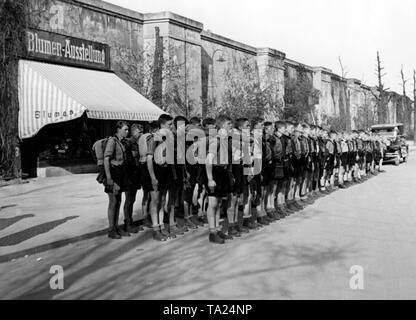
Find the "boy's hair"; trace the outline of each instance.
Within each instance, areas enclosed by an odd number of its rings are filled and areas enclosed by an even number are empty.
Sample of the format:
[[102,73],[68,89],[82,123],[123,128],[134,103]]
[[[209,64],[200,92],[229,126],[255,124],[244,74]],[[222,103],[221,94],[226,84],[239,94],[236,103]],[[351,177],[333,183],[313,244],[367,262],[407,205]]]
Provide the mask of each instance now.
[[123,120],[119,120],[119,122],[118,120],[115,126],[116,132],[119,129],[123,128],[124,126],[128,126],[129,128],[129,124],[125,121]]
[[138,129],[142,131],[143,131],[144,127],[143,125],[138,123],[134,123],[131,127],[131,132],[136,131],[134,130]]
[[188,119],[187,121],[186,117],[179,115],[180,116],[176,116],[173,120],[173,122],[176,129],[177,127],[177,123],[180,122],[180,121],[185,123],[186,126],[188,123]]
[[330,130],[329,134],[336,134],[338,133],[334,130]]
[[243,123],[248,121],[248,118],[242,117],[240,118],[238,118],[235,122],[235,128],[237,128],[238,129]]
[[218,127],[222,126],[223,123],[227,121],[232,121],[232,120],[229,116],[222,114],[217,117],[216,124]]
[[160,128],[159,122],[157,121],[154,121],[146,123],[145,127],[145,131],[147,132],[151,132],[156,131]]
[[190,124],[195,125],[201,125],[201,119],[199,117],[195,116],[193,117],[191,117],[189,121]]
[[251,122],[251,128],[254,128],[257,124],[262,123],[264,123],[264,119],[260,117],[254,117]]
[[158,119],[159,125],[164,124],[169,121],[173,120],[172,116],[171,116],[168,114],[161,114]]
[[216,124],[216,120],[212,118],[208,117],[209,118],[204,118],[202,122],[202,126],[205,127],[209,125],[214,125]]
[[306,123],[304,123],[300,125],[303,127],[301,128],[306,129],[311,127]]
[[296,126],[294,125],[296,124],[291,121],[285,121],[287,127],[288,126]]
[[286,122],[280,120],[275,122],[275,126],[276,130],[280,129],[281,128],[285,128],[286,126]]
[[273,122],[269,121],[265,121],[267,122],[264,122],[264,127],[268,127],[273,125]]

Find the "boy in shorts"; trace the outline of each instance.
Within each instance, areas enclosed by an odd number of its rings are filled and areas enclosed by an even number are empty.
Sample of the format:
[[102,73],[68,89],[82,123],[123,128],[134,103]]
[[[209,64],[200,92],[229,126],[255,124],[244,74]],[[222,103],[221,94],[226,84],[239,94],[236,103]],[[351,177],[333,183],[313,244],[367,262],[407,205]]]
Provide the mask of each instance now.
[[227,198],[232,190],[230,171],[229,146],[228,138],[232,127],[232,123],[231,118],[225,115],[219,115],[216,122],[217,130],[217,134],[209,136],[209,142],[208,153],[206,161],[206,169],[207,179],[206,188],[208,195],[208,206],[207,215],[209,227],[209,241],[214,243],[221,244],[225,243],[224,239],[229,239],[230,237],[222,232],[219,222],[220,218],[221,203],[223,198]]

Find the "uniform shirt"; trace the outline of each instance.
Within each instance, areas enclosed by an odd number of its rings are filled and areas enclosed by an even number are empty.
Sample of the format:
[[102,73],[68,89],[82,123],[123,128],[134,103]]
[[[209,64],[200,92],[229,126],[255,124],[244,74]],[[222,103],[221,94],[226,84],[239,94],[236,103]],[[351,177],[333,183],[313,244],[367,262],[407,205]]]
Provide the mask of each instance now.
[[361,138],[357,138],[356,140],[357,146],[357,151],[361,151],[360,152],[364,150],[364,146],[363,141]]
[[215,165],[227,165],[229,164],[231,160],[229,156],[231,143],[228,137],[223,138],[218,135],[217,136],[211,137],[210,137],[209,141],[208,150],[208,154],[212,154],[213,155],[212,164]]
[[177,155],[175,151],[175,141],[176,139],[174,134],[170,131],[161,127],[153,136],[154,141],[153,146],[154,146],[153,153],[153,159],[156,164],[163,166],[170,164],[177,163],[176,157]]
[[138,143],[139,149],[139,163],[145,163],[148,155],[152,155],[153,156],[155,145],[154,146],[154,141],[153,134],[149,133],[147,133],[142,135],[139,139]]
[[335,140],[335,145],[334,143],[335,149],[335,154],[338,154],[342,152],[342,150],[341,141],[339,140]]
[[371,141],[365,141],[364,144],[365,150],[368,152],[372,152],[373,150],[373,146]]
[[326,142],[322,137],[318,137],[318,141],[319,149],[320,156],[322,156],[326,155],[328,151],[326,147]]
[[309,150],[309,146],[307,138],[304,136],[300,136],[299,139],[301,154],[302,156],[306,156],[310,151]]
[[268,142],[270,146],[272,153],[272,160],[276,162],[281,162],[283,157],[283,146],[281,141],[279,137],[274,134],[273,135],[269,137]]
[[295,137],[292,137],[291,139],[292,143],[292,147],[293,155],[298,159],[300,159],[301,155],[301,147],[299,139]]
[[326,152],[331,155],[334,155],[335,151],[335,146],[333,141],[329,139],[326,142]]
[[[232,164],[242,164],[243,160],[243,157],[245,157],[249,156],[249,149],[248,151],[249,146],[245,140],[243,143],[243,138],[242,134],[239,130],[235,129],[234,129],[231,137],[229,137],[229,144],[231,144],[231,148],[232,150],[231,154],[232,158],[231,157]],[[247,137],[245,137],[246,141]]]
[[[204,132],[204,137],[199,136],[199,133],[202,132],[202,128],[200,126],[194,125],[187,125],[186,130],[185,152],[186,162],[188,164],[194,164],[199,163],[199,161],[198,156],[201,150],[202,154],[202,149],[203,148],[199,149],[199,145],[202,143],[199,141],[206,137]],[[193,138],[193,140],[188,142],[188,138]]]
[[126,159],[127,165],[132,166],[137,166],[139,163],[139,149],[138,140],[137,140],[132,137],[129,138],[125,140]]
[[182,132],[179,136],[174,131],[173,135],[174,141],[173,140],[174,146],[174,158],[173,160],[175,164],[185,164],[186,156],[187,145],[186,142],[186,133],[185,136]]
[[270,163],[270,162],[272,159],[272,150],[270,144],[266,138],[264,137],[262,137],[262,157],[263,163]]
[[349,152],[354,152],[356,151],[355,147],[355,143],[354,140],[347,140],[347,141]]
[[350,152],[349,151],[349,147],[347,141],[343,140],[340,141],[341,148],[341,152],[344,153]]
[[312,137],[308,137],[307,139],[309,146],[309,152],[312,154],[316,154],[317,148],[316,150],[317,145],[317,141],[313,138]]
[[119,166],[125,164],[126,160],[126,156],[125,147],[123,144],[123,141],[120,141],[116,136],[111,138],[107,141],[106,147],[104,153],[104,158],[109,157],[111,165],[115,166]]
[[292,143],[290,137],[286,135],[282,135],[281,138],[285,158],[288,159],[290,158],[293,152]]

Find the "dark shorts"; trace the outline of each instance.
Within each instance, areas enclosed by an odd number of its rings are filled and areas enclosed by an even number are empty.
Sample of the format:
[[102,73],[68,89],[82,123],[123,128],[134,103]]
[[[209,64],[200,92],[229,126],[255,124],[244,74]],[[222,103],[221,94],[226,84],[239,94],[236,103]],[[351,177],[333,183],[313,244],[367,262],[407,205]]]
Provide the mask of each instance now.
[[340,154],[340,165],[344,167],[347,167],[345,166],[349,165],[348,152],[344,152]]
[[167,190],[173,186],[174,181],[173,177],[173,173],[171,165],[167,165],[163,166],[153,163],[156,178],[158,181],[158,189],[161,190]]
[[207,184],[207,179],[206,166],[203,164],[199,164],[197,165],[199,168],[198,173],[199,173],[197,177],[197,183],[202,186]]
[[206,188],[208,195],[208,196],[215,197],[219,197],[221,198],[226,197],[232,192],[232,188],[231,179],[230,173],[225,166],[213,166],[212,169],[213,180],[215,181],[216,185],[213,191],[211,191],[209,187],[208,189],[208,184],[206,184]]
[[273,161],[270,170],[271,168],[270,173],[272,177],[272,181],[273,179],[275,181],[284,179],[285,176],[284,171],[284,167],[283,163],[279,162]]
[[293,169],[292,164],[290,159],[284,159],[283,162],[284,178],[287,179],[288,179],[293,176]]
[[310,174],[314,168],[313,163],[313,156],[311,155],[307,157],[306,160],[305,170],[309,172]]
[[232,173],[234,180],[234,181],[232,189],[232,193],[241,194],[243,194],[247,187],[247,178],[244,174],[244,166],[240,164],[233,164],[232,167]]
[[[172,168],[168,165],[164,167],[153,163],[154,172],[157,180],[158,180],[158,190],[165,190],[169,189],[172,185],[173,181],[173,177]],[[144,191],[154,191],[153,188],[151,179],[150,174],[147,167],[147,163],[142,163],[139,165],[139,169],[140,179],[141,185]]]
[[175,171],[175,173],[174,175],[172,170],[172,178],[170,187],[171,186],[172,186],[181,190],[182,188],[183,190],[184,180],[184,173],[185,165],[183,164],[174,164],[176,165],[167,166],[169,167]]
[[304,166],[303,165],[301,159],[293,158],[292,163],[293,169],[291,177],[297,178],[301,176],[303,171],[302,171]]
[[264,162],[262,164],[262,173],[261,171],[262,179],[262,185],[265,186],[269,185],[272,179],[271,171],[272,165],[272,164]]
[[374,155],[374,161],[378,163],[382,158],[382,153],[380,152],[376,152]]
[[366,161],[367,163],[371,163],[373,160],[373,153],[371,152],[366,152]]
[[[112,166],[110,167],[110,171],[112,179],[120,188],[120,192],[123,192],[127,190],[128,186],[128,182],[127,177],[126,170],[125,166],[121,165],[123,166]],[[105,189],[103,190],[107,193],[112,193],[112,187],[107,185],[105,181],[104,184]]]
[[318,174],[320,169],[320,160],[318,155],[316,154],[312,156],[312,160],[311,161],[313,169],[312,168],[313,172],[313,173]]
[[250,180],[249,187],[250,191],[253,195],[252,203],[256,206],[260,205],[261,201],[262,193],[262,178],[260,174],[259,175],[255,175],[251,181]]
[[349,152],[348,158],[348,162],[351,168],[352,167],[356,164],[356,159],[357,153],[355,152]]
[[363,164],[365,155],[363,151],[359,151],[358,154],[359,158],[358,162],[360,165]]
[[144,191],[152,191],[153,189],[149,172],[147,168],[147,163],[140,163],[139,166],[140,182],[142,187]]
[[184,195],[184,201],[191,203],[192,201],[194,190],[196,185],[198,181],[198,178],[200,174],[201,166],[198,164],[190,165],[192,164],[187,164],[186,166],[188,174],[189,174],[189,179],[188,183],[184,188],[183,197]]
[[139,167],[137,166],[127,166],[126,169],[126,178],[128,186],[126,186],[130,189],[140,189],[141,187],[140,178],[140,174]]
[[328,173],[332,174],[332,173],[334,169],[334,157],[333,155],[329,155],[326,160],[325,164],[325,168]]

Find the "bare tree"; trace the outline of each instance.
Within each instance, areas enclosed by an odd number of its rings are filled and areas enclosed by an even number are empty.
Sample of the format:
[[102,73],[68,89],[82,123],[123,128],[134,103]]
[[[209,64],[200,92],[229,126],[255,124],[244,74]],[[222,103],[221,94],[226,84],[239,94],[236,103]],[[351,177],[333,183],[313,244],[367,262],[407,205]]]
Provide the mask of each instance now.
[[377,108],[377,117],[378,123],[382,123],[386,121],[387,115],[387,107],[391,97],[388,92],[389,88],[384,88],[383,78],[387,73],[383,73],[384,67],[382,67],[378,50],[377,52],[377,58],[376,73],[378,80],[378,84],[376,88],[378,92],[378,96],[376,93],[372,92],[376,100]]
[[414,123],[414,144],[416,144],[416,71],[414,68],[413,73],[413,105]]
[[406,84],[408,80],[404,78],[403,65],[401,65],[401,73],[400,71],[401,77],[401,82],[400,84],[402,87],[403,96],[406,97]]
[[406,84],[408,81],[409,80],[404,77],[403,65],[401,65],[401,72],[400,70],[401,81],[400,85],[402,86],[402,95],[403,95],[401,99],[401,114],[400,112],[401,118],[404,122],[405,120],[405,119],[408,113],[407,114],[407,110],[408,110],[406,106],[407,102],[406,88]]
[[344,78],[346,78],[348,71],[347,73],[347,68],[345,67],[344,66],[341,59],[341,56],[338,56],[338,59],[341,70],[341,76]]

